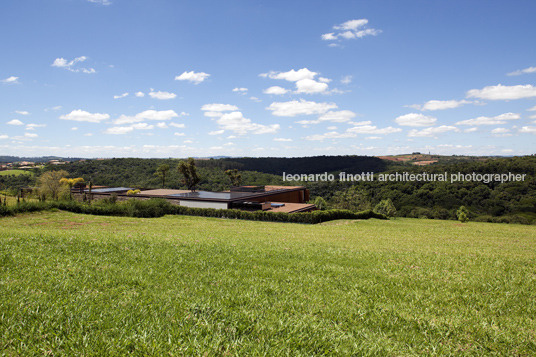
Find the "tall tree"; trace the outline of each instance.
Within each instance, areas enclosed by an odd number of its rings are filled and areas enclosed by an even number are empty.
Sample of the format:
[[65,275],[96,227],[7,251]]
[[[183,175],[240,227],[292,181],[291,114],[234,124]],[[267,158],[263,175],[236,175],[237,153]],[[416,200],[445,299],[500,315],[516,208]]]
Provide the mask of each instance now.
[[168,173],[170,169],[170,166],[167,164],[161,164],[157,169],[154,175],[161,178],[162,182],[162,186],[164,189],[165,185],[166,179]]
[[241,185],[242,177],[238,170],[236,169],[228,169],[230,170],[226,170],[225,173],[229,178],[231,182],[231,185],[235,186],[239,186]]
[[63,184],[59,182],[63,177],[68,176],[68,172],[64,170],[60,170],[58,171],[48,171],[44,173],[39,177],[38,182],[39,191],[40,195],[46,197],[50,197],[54,200],[57,200]]
[[66,178],[64,177],[59,180],[61,184],[65,184],[68,185],[69,189],[69,198],[72,199],[72,187],[77,184],[80,183],[84,182],[84,179],[80,177],[76,178]]
[[199,184],[200,180],[196,167],[194,159],[190,157],[186,161],[182,160],[179,163],[177,168],[179,173],[183,175],[183,182],[187,187],[190,191],[195,191],[197,185]]

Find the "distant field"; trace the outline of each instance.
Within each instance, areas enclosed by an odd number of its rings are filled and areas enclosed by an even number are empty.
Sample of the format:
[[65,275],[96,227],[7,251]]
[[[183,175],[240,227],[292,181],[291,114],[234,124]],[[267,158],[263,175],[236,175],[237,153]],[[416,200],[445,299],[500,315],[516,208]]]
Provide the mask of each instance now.
[[13,176],[26,175],[33,175],[33,173],[29,171],[16,169],[12,169],[14,170],[10,170],[0,171],[0,176],[15,175]]
[[268,355],[272,356],[351,355],[536,355],[536,276],[535,272],[536,226],[477,223],[460,224],[453,221],[402,219],[387,221],[335,221],[319,225],[269,223],[177,216],[148,219],[90,216],[59,212],[43,212],[0,219],[0,351],[6,355],[173,355]]

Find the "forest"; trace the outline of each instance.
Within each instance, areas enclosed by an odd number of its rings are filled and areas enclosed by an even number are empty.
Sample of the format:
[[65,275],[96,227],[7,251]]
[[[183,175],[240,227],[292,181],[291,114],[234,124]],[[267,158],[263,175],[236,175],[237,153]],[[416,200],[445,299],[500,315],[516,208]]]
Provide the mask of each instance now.
[[[536,156],[503,158],[471,159],[451,157],[428,166],[416,166],[409,163],[384,160],[374,157],[352,156],[319,156],[300,158],[241,158],[197,159],[196,163],[200,178],[199,189],[215,191],[229,189],[231,182],[224,171],[236,168],[240,173],[242,185],[304,185],[310,190],[312,201],[321,199],[323,208],[349,209],[355,211],[373,208],[383,200],[389,199],[393,202],[397,216],[438,219],[456,219],[456,212],[461,205],[467,207],[469,220],[520,223],[529,224],[536,223]],[[139,188],[162,188],[162,180],[155,173],[160,165],[167,164],[170,168],[165,181],[166,188],[186,188],[177,169],[180,159],[149,159],[125,158],[121,159],[89,160],[71,162],[60,167],[68,172],[70,177],[81,177],[95,185],[120,186]],[[527,174],[525,180],[520,182],[430,182],[407,181],[401,182],[342,182],[337,180],[330,182],[282,182],[282,172],[310,174],[328,172],[336,175],[340,172],[355,174],[363,172],[391,173],[403,172],[416,173],[499,173]],[[15,193],[21,187],[31,187],[36,185],[36,178],[44,172],[58,169],[50,164],[41,169],[35,169],[35,175],[9,176],[0,176],[0,189]]]

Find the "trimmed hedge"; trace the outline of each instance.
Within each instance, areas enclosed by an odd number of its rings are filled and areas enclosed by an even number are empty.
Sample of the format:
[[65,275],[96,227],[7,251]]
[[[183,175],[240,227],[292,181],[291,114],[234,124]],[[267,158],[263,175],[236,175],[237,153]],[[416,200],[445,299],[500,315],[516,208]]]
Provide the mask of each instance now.
[[261,211],[245,211],[233,209],[194,208],[174,205],[163,199],[142,200],[132,199],[127,201],[116,203],[97,201],[92,204],[80,203],[76,201],[64,201],[24,203],[14,206],[0,207],[0,216],[6,216],[24,212],[31,212],[52,209],[58,209],[76,213],[99,215],[139,217],[150,218],[163,216],[167,214],[197,216],[260,221],[298,223],[314,224],[339,219],[367,219],[372,218],[387,219],[384,215],[376,213],[371,210],[360,212],[354,212],[347,210],[329,210],[298,213],[269,212]]

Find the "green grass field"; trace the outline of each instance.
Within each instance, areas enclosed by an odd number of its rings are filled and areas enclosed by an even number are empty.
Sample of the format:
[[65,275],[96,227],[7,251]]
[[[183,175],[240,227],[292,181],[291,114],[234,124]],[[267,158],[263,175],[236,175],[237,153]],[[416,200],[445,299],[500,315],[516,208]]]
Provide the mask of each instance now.
[[536,227],[532,226],[410,219],[353,221],[335,221],[319,225],[268,223],[179,216],[145,219],[91,216],[59,212],[43,212],[0,219],[0,350],[2,355],[22,355],[109,356],[131,354],[141,356],[241,355],[246,356],[376,355],[380,356],[419,355],[500,355],[531,356],[536,354]]
[[10,170],[0,171],[0,176],[4,176],[11,175],[15,176],[24,175],[32,175],[34,174],[30,171],[23,170],[17,169],[14,169]]

